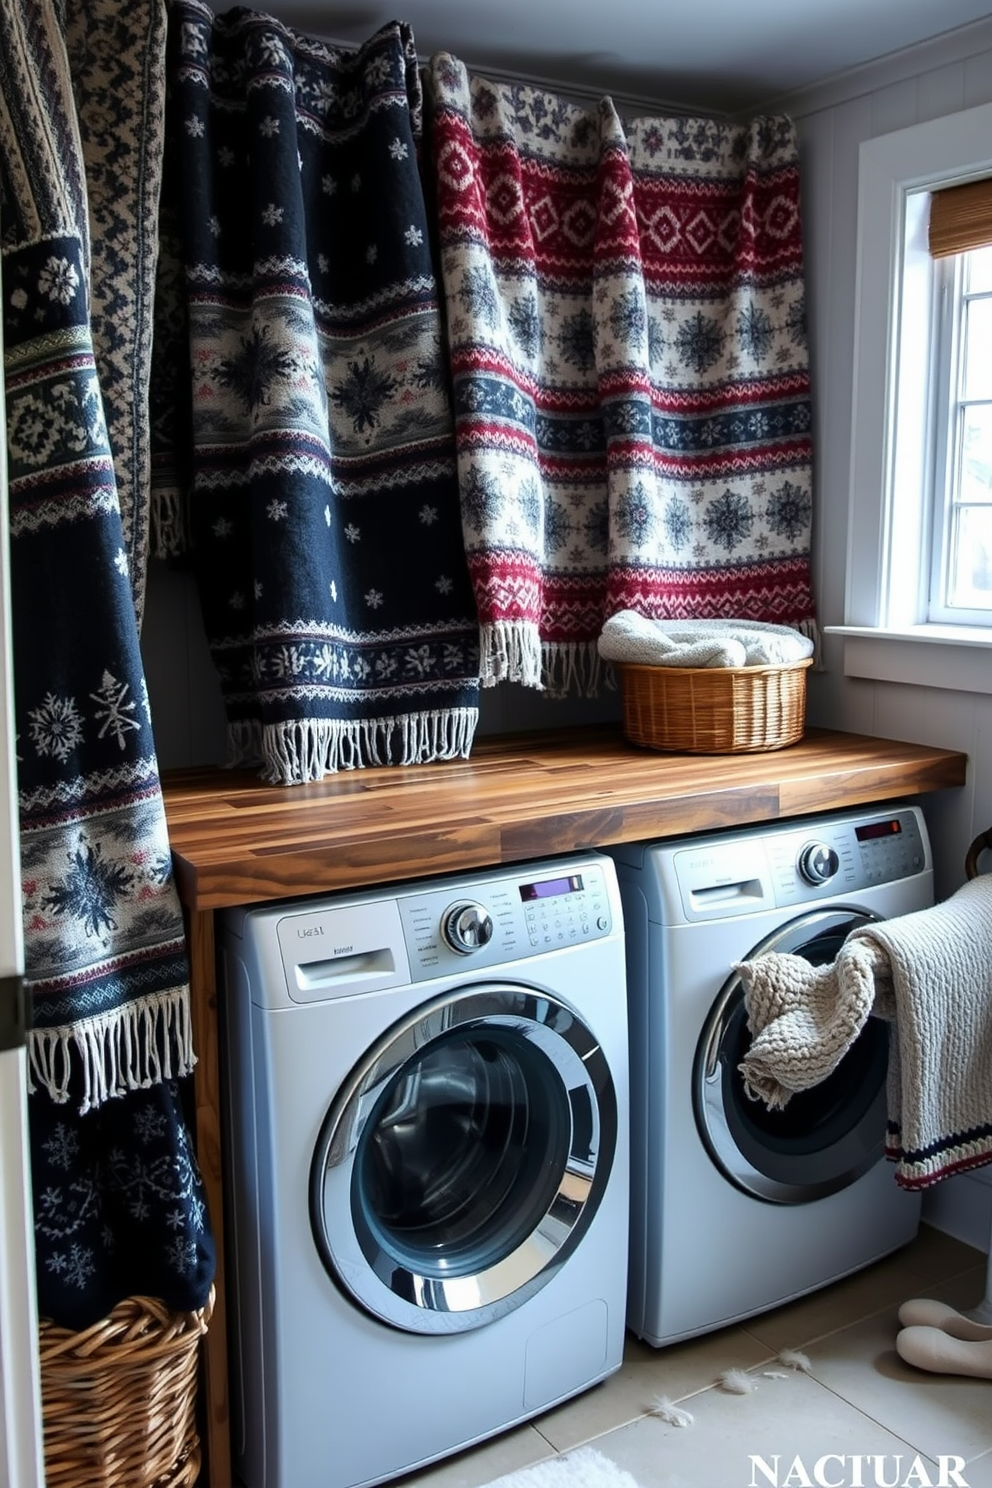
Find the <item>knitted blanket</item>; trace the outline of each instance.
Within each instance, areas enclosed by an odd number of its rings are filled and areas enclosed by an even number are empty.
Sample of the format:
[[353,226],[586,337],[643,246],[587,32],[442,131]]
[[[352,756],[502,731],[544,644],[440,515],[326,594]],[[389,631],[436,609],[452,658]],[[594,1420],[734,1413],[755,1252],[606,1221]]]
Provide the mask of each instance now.
[[[175,890],[125,542],[89,318],[91,269],[87,185],[60,11],[52,0],[5,0],[0,10],[0,182],[3,204],[3,307],[13,664],[25,969],[33,1024],[28,1036],[29,1105],[39,1311],[70,1328],[93,1323],[132,1290],[160,1296],[176,1307],[201,1307],[213,1276],[214,1254],[200,1181],[183,1122],[177,1080],[193,1068],[187,960],[180,904]],[[116,33],[117,64],[125,70],[145,55],[148,17],[140,6],[120,9]]]
[[454,57],[438,53],[429,64],[432,148],[454,391],[462,523],[482,629],[482,683],[510,680],[556,692],[596,692],[602,673],[597,641],[606,617],[625,608],[659,619],[744,618],[815,629],[809,570],[811,499],[810,413],[796,142],[790,121],[777,117],[742,128],[704,120],[639,120],[625,131],[609,99],[586,109],[540,90],[473,77]]
[[651,666],[696,667],[736,667],[786,664],[811,656],[814,648],[811,638],[788,627],[753,622],[704,620],[687,622],[655,621],[627,609],[610,617],[604,625],[598,644],[599,654],[610,661]]
[[418,167],[420,83],[412,35],[399,23],[386,27],[356,52],[340,52],[246,8],[215,17],[202,0],[175,0],[170,9],[167,132],[172,157],[163,194],[180,230],[191,383],[187,390],[193,465],[189,510],[192,550],[207,635],[224,692],[233,763],[260,762],[265,779],[293,785],[345,767],[426,762],[468,755],[478,717],[478,626],[461,535],[452,420],[425,203]]
[[785,1106],[792,1093],[814,1086],[834,1071],[872,1013],[895,1024],[889,1059],[887,1154],[896,1164],[896,1182],[908,1189],[925,1188],[952,1174],[992,1162],[992,875],[972,879],[941,905],[853,930],[829,967],[815,967],[800,956],[773,953],[739,965],[753,1042],[739,1068],[748,1094],[774,1108]]

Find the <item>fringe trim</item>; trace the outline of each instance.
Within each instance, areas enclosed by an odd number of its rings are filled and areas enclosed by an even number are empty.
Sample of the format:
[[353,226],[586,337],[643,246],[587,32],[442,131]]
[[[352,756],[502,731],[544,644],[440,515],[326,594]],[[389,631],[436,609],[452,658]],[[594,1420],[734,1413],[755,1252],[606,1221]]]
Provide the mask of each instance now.
[[611,691],[617,688],[616,675],[612,666],[601,657],[596,641],[564,643],[543,643],[543,681],[548,697],[556,699],[572,696],[597,698],[604,687]]
[[480,685],[485,688],[494,686],[501,682],[512,682],[539,689],[543,688],[542,673],[542,646],[536,625],[527,621],[500,621],[481,626]]
[[28,1035],[28,1092],[44,1089],[57,1105],[69,1101],[71,1078],[77,1063],[82,1073],[83,1096],[79,1111],[81,1115],[114,1097],[191,1073],[197,1061],[193,1051],[189,988],[185,986],[135,1000],[112,1012],[54,1028],[31,1028]]
[[262,725],[257,721],[234,723],[228,728],[233,765],[262,764],[262,777],[271,784],[292,785],[314,782],[339,770],[378,766],[413,765],[469,756],[478,720],[478,708],[454,708],[365,721],[298,720],[276,725]]

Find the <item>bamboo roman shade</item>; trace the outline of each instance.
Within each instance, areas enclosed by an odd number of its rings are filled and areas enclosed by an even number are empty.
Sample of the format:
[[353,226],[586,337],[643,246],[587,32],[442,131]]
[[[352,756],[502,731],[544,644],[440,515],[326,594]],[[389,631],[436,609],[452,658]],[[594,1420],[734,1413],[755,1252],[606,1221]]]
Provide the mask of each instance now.
[[992,244],[992,177],[934,192],[931,199],[929,226],[929,248],[932,257],[943,257]]

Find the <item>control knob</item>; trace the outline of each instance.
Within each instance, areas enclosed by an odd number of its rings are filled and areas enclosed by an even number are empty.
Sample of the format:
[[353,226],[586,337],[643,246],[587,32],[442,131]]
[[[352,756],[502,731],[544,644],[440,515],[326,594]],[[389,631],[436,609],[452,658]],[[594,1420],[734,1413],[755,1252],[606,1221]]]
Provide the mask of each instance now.
[[460,954],[469,955],[487,945],[492,937],[494,928],[492,918],[481,904],[474,902],[463,902],[451,906],[444,914],[441,927],[443,936],[450,948]]
[[812,885],[820,885],[826,883],[837,873],[839,866],[839,857],[836,851],[826,844],[819,842],[811,842],[801,849],[798,858],[798,870],[804,881]]

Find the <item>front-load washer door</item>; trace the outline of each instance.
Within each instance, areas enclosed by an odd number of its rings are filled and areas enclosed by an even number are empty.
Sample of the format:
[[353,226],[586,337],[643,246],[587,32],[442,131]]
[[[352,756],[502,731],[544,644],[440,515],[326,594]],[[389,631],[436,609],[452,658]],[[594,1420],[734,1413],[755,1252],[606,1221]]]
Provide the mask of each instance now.
[[[697,1125],[712,1160],[731,1182],[756,1198],[783,1204],[806,1203],[847,1187],[878,1161],[884,1151],[889,1024],[870,1015],[861,1033],[832,1074],[816,1086],[793,1095],[783,1109],[769,1110],[763,1101],[749,1098],[738,1068],[750,1044],[743,985],[736,971],[723,987],[703,1029],[694,1066],[693,1093]],[[815,965],[831,964],[848,933],[879,918],[862,909],[842,906],[806,913],[783,926],[741,960],[751,960],[770,952],[801,955]]]
[[598,1207],[610,1176],[617,1140],[617,1099],[609,1065],[593,1033],[571,1007],[545,992],[493,980],[432,1000],[389,1031],[357,1066],[328,1109],[311,1164],[310,1209],[314,1239],[326,1268],[344,1292],[374,1316],[397,1327],[419,1333],[455,1332],[485,1325],[520,1305],[550,1280],[581,1240]]

